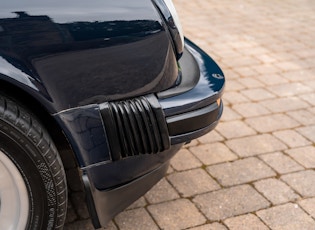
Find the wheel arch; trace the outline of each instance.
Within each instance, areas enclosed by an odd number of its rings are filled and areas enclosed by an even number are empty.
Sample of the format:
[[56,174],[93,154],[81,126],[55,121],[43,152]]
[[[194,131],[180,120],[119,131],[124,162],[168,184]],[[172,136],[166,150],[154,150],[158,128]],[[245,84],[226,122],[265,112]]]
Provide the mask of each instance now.
[[78,162],[76,158],[75,154],[71,147],[71,145],[61,128],[57,122],[39,100],[22,88],[12,83],[2,79],[0,79],[0,92],[16,100],[22,104],[28,109],[36,116],[46,129],[50,135],[60,155],[64,165],[65,169],[69,168],[69,167],[73,168],[78,166]]

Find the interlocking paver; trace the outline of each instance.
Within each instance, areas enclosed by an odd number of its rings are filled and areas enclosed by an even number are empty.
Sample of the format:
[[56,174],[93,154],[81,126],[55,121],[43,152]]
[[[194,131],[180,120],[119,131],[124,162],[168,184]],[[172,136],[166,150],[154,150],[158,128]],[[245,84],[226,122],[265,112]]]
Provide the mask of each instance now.
[[144,208],[140,208],[138,209],[134,209],[122,212],[114,219],[121,230],[151,230],[158,229],[158,228],[150,216]]
[[293,147],[297,147],[306,146],[311,144],[311,142],[306,139],[301,135],[295,131],[293,130],[284,130],[282,131],[274,132],[273,135],[280,139],[282,141],[290,147],[293,148]]
[[314,106],[315,106],[315,93],[310,93],[312,94],[305,94],[298,96],[309,103]]
[[271,111],[275,113],[285,112],[295,110],[306,108],[309,106],[306,102],[302,101],[300,98],[296,97],[282,97],[284,98],[279,98],[271,100],[268,100],[260,102],[260,104],[267,108]]
[[256,216],[252,214],[247,214],[245,215],[239,216],[230,218],[225,220],[224,223],[228,226],[229,230],[241,230],[239,229],[246,230],[251,230],[255,229],[260,230],[268,230],[269,228]]
[[[222,141],[225,139],[215,130],[213,130],[213,131],[199,138],[198,137],[198,141],[202,144],[212,143],[215,142]],[[219,127],[221,124],[218,126]]]
[[272,178],[268,179],[267,179],[259,181],[254,183],[255,188],[262,194],[271,202],[274,204],[279,204],[291,201],[294,201],[301,197],[293,191],[290,187],[283,182],[279,180]]
[[259,135],[241,138],[237,139],[229,140],[226,143],[229,148],[230,148],[241,157],[245,157],[257,155],[265,153],[268,153],[287,149],[286,145],[285,145],[273,136],[268,134],[261,134],[263,135]]
[[300,123],[304,125],[314,125],[315,123],[315,118],[314,114],[306,110],[299,110],[297,111],[293,111],[287,112],[287,116],[288,115],[299,122]]
[[203,165],[202,164],[188,149],[181,149],[173,158],[171,161],[171,164],[174,169],[178,171],[181,171],[199,167]]
[[303,170],[303,167],[297,163],[289,157],[280,152],[275,152],[277,153],[273,153],[262,155],[259,156],[259,157],[270,166],[279,173],[282,174]]
[[291,96],[295,95],[299,95],[305,93],[311,92],[312,90],[311,88],[305,85],[298,82],[294,82],[296,83],[290,83],[278,85],[268,87],[268,90],[281,97]]
[[193,201],[200,209],[206,216],[210,221],[222,220],[237,215],[244,214],[259,210],[265,208],[269,206],[269,202],[250,186],[248,185],[240,185],[242,186],[233,187],[196,196]]
[[306,170],[308,171],[303,171],[285,175],[280,177],[282,178],[281,179],[291,186],[294,189],[300,194],[304,197],[310,197],[315,196],[315,188],[314,184],[315,178],[315,171],[311,170]]
[[310,229],[308,230],[314,229],[315,223],[315,221],[302,210],[298,205],[289,203],[290,204],[286,204],[279,206],[273,207],[269,209],[258,211],[257,214],[271,229],[294,230],[299,229]]
[[314,168],[315,170],[315,146],[306,146],[308,147],[304,147],[293,149],[287,150],[286,153],[288,154],[298,162],[306,168]]
[[280,130],[294,128],[299,126],[300,124],[296,121],[286,115],[282,114],[272,114],[272,115],[250,118],[246,119],[245,122],[255,129],[257,131],[262,133],[266,133]]
[[166,180],[167,179],[163,179],[157,183],[149,192],[147,192],[145,196],[149,203],[153,204],[154,203],[158,203],[170,200],[175,200],[173,199],[179,198],[179,196],[174,189]]
[[216,130],[225,137],[229,139],[246,136],[252,135],[257,133],[256,132],[246,124],[242,121],[238,120],[233,120],[235,121],[223,122],[219,125]]
[[233,153],[232,153],[230,149],[223,144],[221,143],[213,143],[211,144],[207,144],[194,147],[190,148],[190,150],[204,165],[208,165],[230,161],[237,159],[237,156]]
[[258,89],[253,89],[243,90],[242,93],[244,95],[248,98],[252,100],[253,101],[260,101],[268,99],[275,98],[275,95],[274,95],[266,90],[262,88],[256,88]]
[[308,126],[296,129],[298,132],[307,138],[314,143],[315,143],[315,125],[311,126]]
[[149,206],[148,209],[151,214],[158,224],[160,228],[167,230],[167,229],[174,230],[179,229],[183,229],[200,225],[205,223],[207,221],[204,217],[190,201],[186,199],[181,199],[172,201]]
[[233,109],[244,117],[246,118],[248,117],[252,117],[266,115],[271,113],[271,112],[260,104],[258,103],[243,103],[241,104],[237,104],[232,107]]
[[202,169],[194,169],[188,171],[182,172],[168,176],[168,179],[179,192],[182,196],[187,197],[194,196],[194,195],[203,193],[219,189],[221,187]]
[[299,201],[299,205],[309,214],[314,218],[315,218],[315,198],[311,198],[307,199]]
[[189,228],[189,230],[227,230],[227,228],[221,224],[214,222],[216,223],[208,224],[192,228]]
[[207,171],[214,177],[218,180],[221,185],[225,186],[229,186],[246,183],[248,182],[255,181],[260,179],[269,177],[276,176],[276,173],[268,166],[263,162],[257,158],[252,157],[248,158],[229,163],[225,163],[211,166],[207,167]]

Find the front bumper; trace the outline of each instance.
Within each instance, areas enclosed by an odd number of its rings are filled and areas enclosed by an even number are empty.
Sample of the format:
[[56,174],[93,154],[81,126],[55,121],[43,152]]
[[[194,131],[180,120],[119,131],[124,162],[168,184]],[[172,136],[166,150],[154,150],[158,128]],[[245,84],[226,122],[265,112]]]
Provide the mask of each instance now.
[[[222,72],[214,61],[194,44],[186,40],[185,52],[179,64],[182,70],[182,82],[176,87],[155,95],[149,95],[118,102],[107,102],[100,105],[100,111],[104,124],[111,154],[111,163],[88,168],[86,172],[85,184],[87,189],[91,191],[91,195],[95,205],[92,209],[96,215],[95,222],[103,226],[118,213],[147,191],[164,176],[170,158],[178,151],[182,144],[203,135],[213,129],[217,124],[222,114],[223,106],[221,99],[225,80]],[[107,175],[105,181],[103,175]]]

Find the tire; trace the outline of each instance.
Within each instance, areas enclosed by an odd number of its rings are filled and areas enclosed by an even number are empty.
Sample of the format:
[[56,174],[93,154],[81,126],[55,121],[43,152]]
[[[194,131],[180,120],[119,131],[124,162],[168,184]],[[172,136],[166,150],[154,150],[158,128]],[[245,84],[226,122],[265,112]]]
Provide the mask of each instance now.
[[47,132],[36,118],[31,112],[29,112],[16,102],[0,94],[0,223],[1,229],[62,229],[65,219],[67,207],[67,187],[65,174],[61,159],[56,148]]

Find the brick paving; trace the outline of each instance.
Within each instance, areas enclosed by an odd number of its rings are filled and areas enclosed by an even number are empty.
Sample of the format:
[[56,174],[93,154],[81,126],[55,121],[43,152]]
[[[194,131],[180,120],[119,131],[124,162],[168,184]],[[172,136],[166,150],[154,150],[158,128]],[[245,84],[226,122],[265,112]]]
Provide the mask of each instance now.
[[[258,1],[250,0],[221,1],[207,0],[174,0],[184,28],[185,34],[212,56],[222,68],[226,76],[227,83],[224,96],[225,110],[221,122],[215,131],[186,145],[172,160],[168,175],[145,195],[111,221],[107,229],[180,229],[203,230],[248,229],[315,229],[315,42],[315,2],[307,0]],[[65,229],[93,229],[86,215],[86,206],[79,207],[78,203],[82,196],[75,184],[70,184],[77,193],[71,200]]]

